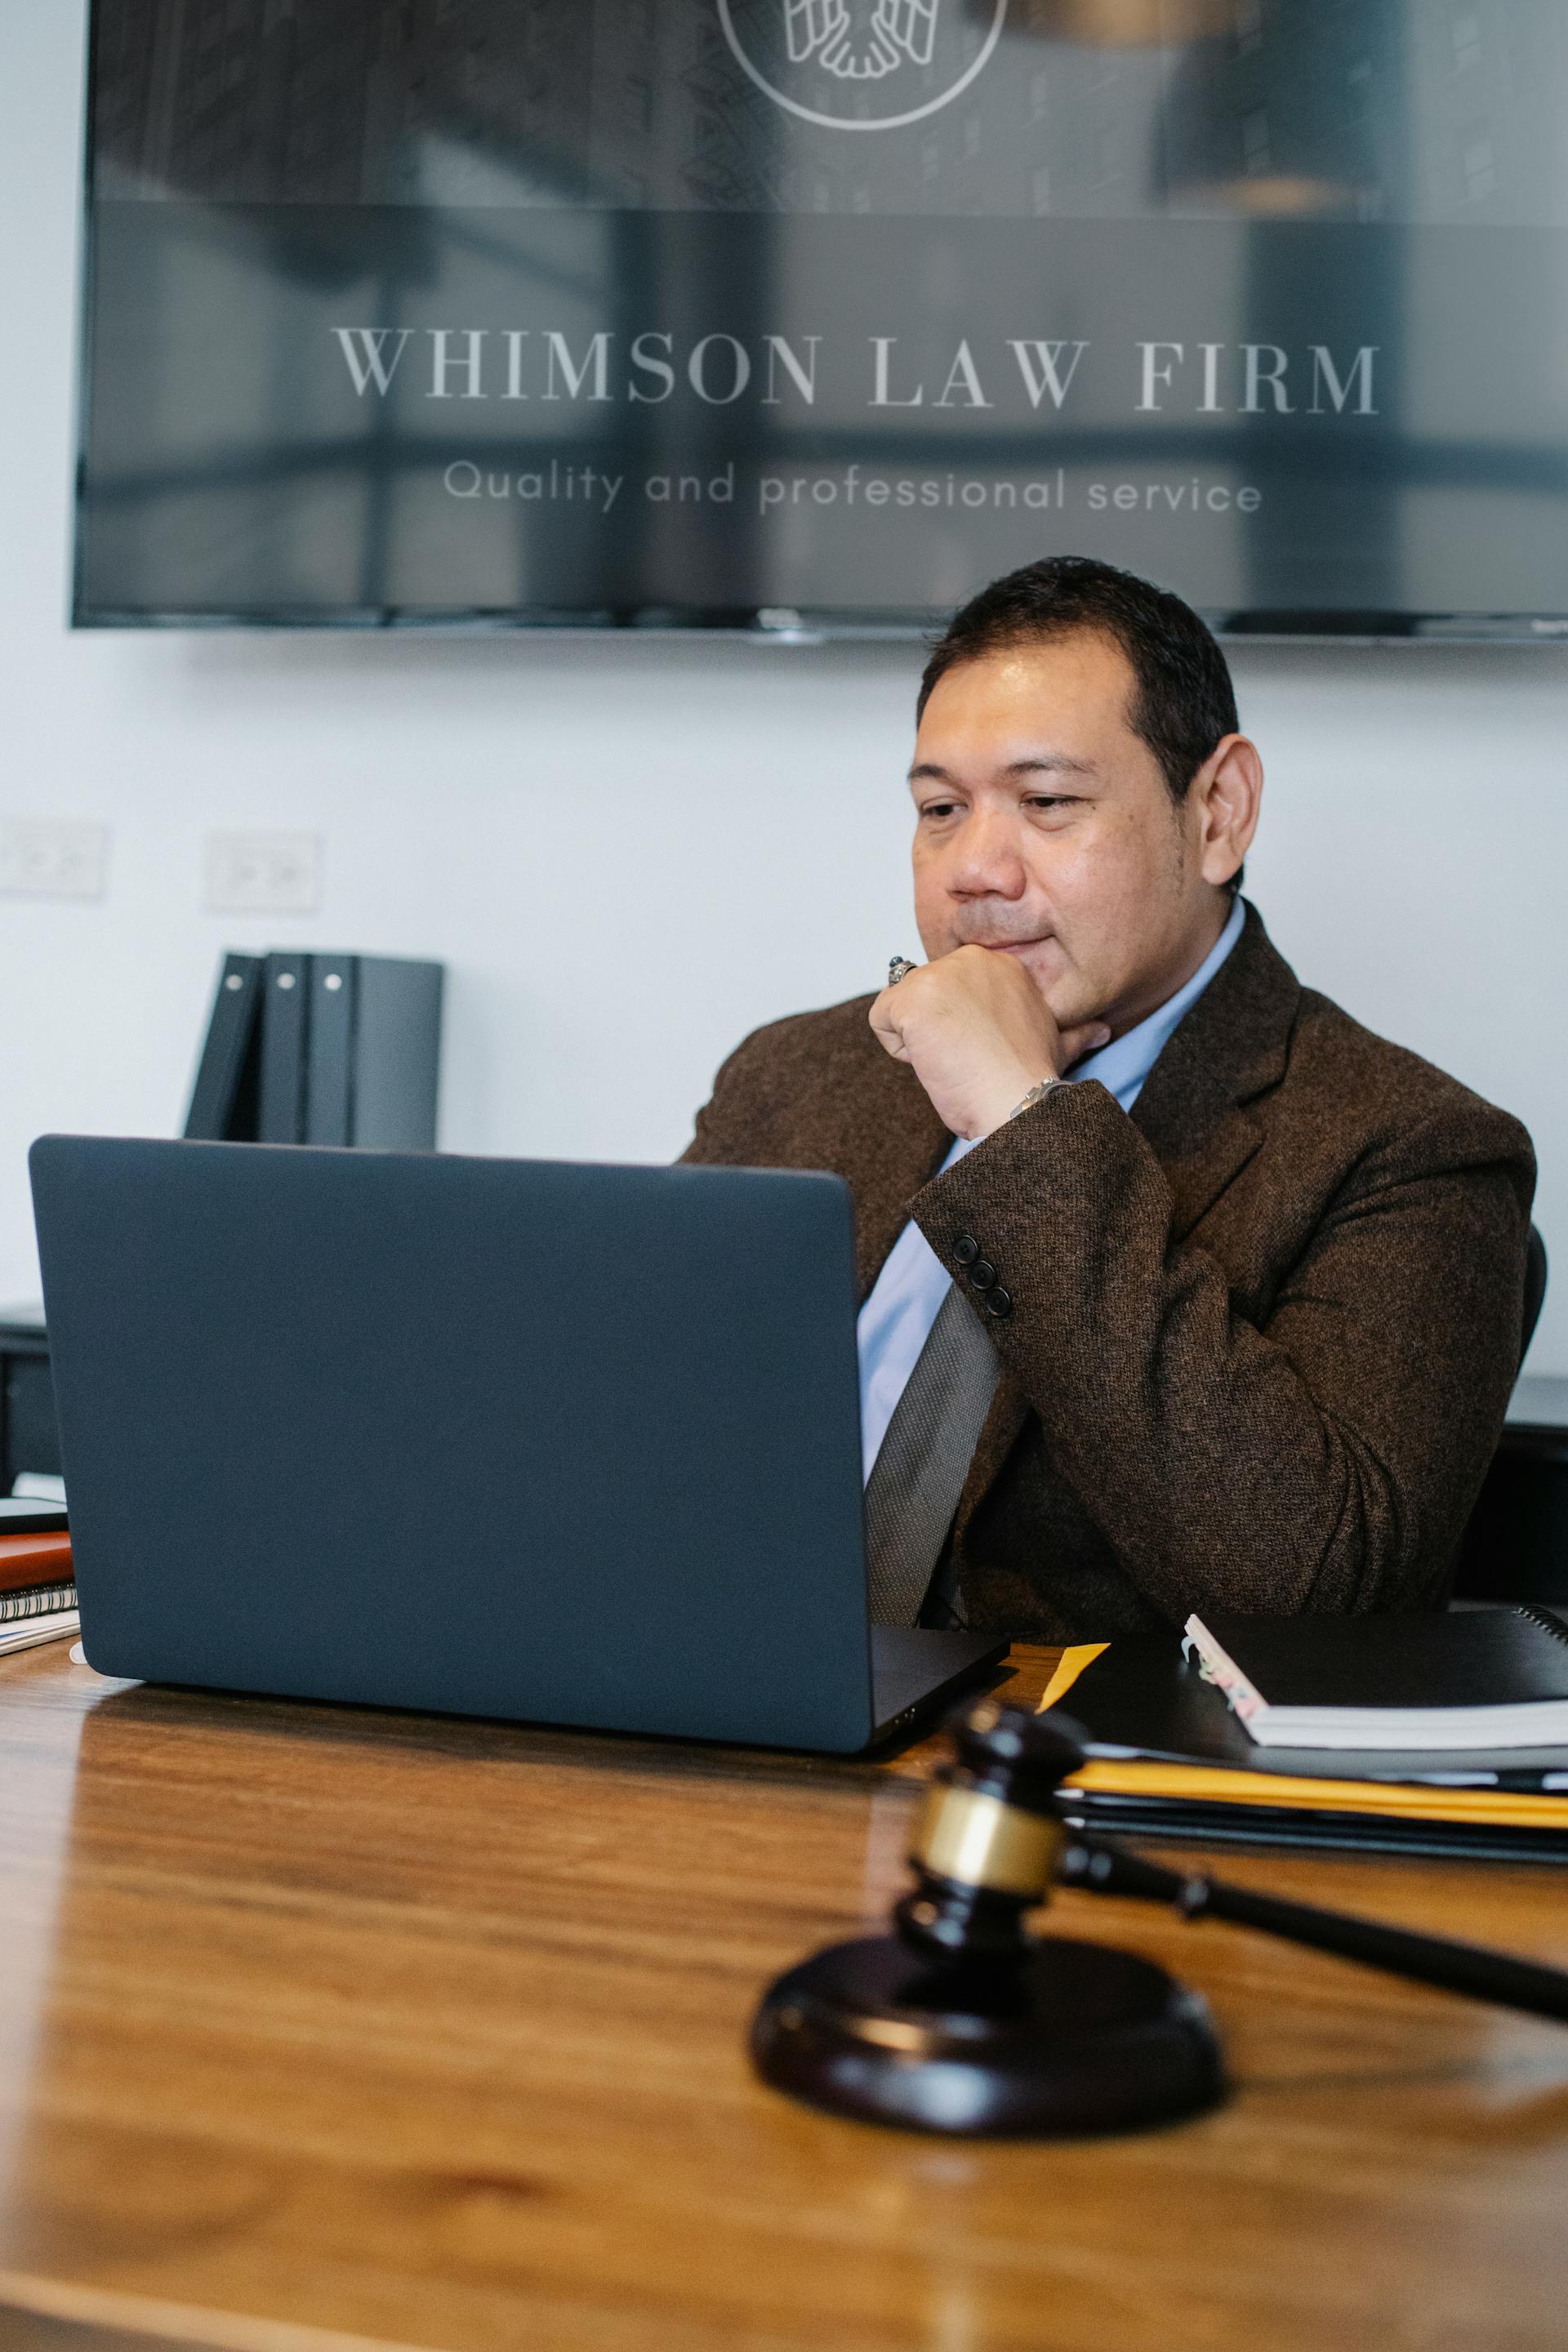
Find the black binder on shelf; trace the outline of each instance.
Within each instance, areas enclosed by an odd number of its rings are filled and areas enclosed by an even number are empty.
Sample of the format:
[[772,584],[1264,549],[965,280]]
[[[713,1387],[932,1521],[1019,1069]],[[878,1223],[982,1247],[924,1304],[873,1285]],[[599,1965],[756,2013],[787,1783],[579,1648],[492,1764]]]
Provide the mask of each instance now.
[[311,958],[306,953],[273,951],[266,958],[261,1023],[260,1089],[257,1139],[265,1143],[298,1143],[305,1140],[305,1110]]
[[311,1143],[410,1150],[435,1149],[443,973],[439,963],[408,959],[316,953],[311,959],[305,1140]]
[[218,1140],[256,1134],[259,1070],[259,1011],[264,957],[232,951],[224,958],[183,1133],[188,1139]]
[[224,961],[184,1130],[192,1138],[432,1150],[436,1145],[443,966],[431,961],[326,952],[275,951],[265,956],[231,953]]
[[353,1025],[351,1066],[350,1143],[360,1147],[433,1150],[436,1147],[440,1040],[444,969],[438,962],[361,955],[353,991]]
[[313,1144],[349,1146],[354,1141],[354,1054],[357,1028],[360,957],[316,955],[310,959],[310,1025],[304,1139]]

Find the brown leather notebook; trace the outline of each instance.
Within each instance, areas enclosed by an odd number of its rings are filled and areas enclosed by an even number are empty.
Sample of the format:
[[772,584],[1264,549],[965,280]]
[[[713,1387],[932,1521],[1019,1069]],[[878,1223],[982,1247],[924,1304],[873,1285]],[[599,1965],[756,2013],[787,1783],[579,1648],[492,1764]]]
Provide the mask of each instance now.
[[69,1582],[72,1577],[71,1538],[68,1533],[0,1535],[0,1592],[8,1592],[37,1585]]

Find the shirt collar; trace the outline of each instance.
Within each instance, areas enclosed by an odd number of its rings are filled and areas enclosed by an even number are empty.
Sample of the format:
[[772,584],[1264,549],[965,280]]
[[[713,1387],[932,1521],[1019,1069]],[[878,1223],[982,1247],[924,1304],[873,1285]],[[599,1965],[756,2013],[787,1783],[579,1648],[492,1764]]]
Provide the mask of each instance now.
[[1146,1019],[1101,1049],[1082,1058],[1067,1076],[1074,1082],[1096,1078],[1113,1095],[1124,1111],[1129,1111],[1172,1034],[1211,982],[1237,943],[1245,924],[1245,908],[1238,894],[1224,929],[1211,951],[1187,982]]

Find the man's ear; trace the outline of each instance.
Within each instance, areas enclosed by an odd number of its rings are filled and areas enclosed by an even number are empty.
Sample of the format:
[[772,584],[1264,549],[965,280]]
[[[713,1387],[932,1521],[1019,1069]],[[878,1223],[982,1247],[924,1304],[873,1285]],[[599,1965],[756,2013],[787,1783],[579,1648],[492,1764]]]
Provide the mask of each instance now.
[[1252,740],[1237,733],[1225,736],[1194,777],[1188,797],[1198,821],[1200,866],[1205,880],[1224,887],[1240,870],[1258,827],[1264,778],[1261,759]]

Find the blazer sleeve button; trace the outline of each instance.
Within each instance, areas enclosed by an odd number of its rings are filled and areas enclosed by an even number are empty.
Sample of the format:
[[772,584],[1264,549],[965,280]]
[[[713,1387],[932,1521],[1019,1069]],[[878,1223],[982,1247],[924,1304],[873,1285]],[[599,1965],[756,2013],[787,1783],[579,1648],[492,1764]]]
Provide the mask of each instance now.
[[969,1267],[980,1255],[980,1245],[976,1237],[967,1233],[961,1233],[956,1237],[952,1246],[954,1258],[961,1266]]
[[968,1277],[973,1288],[983,1292],[989,1289],[996,1281],[997,1277],[995,1266],[986,1258],[978,1258],[968,1267]]
[[999,1318],[1005,1318],[1012,1313],[1014,1303],[1011,1295],[1004,1286],[998,1285],[986,1290],[983,1295],[984,1304],[990,1314]]

